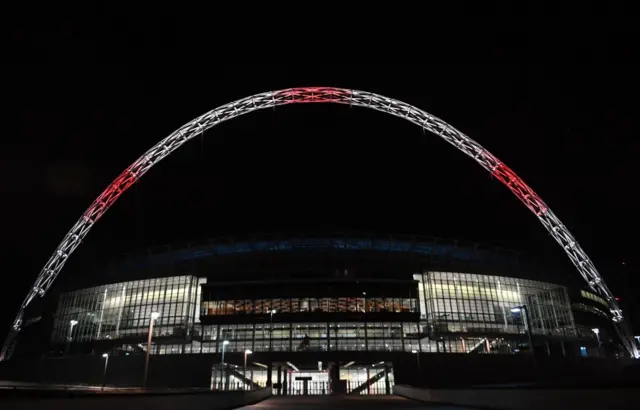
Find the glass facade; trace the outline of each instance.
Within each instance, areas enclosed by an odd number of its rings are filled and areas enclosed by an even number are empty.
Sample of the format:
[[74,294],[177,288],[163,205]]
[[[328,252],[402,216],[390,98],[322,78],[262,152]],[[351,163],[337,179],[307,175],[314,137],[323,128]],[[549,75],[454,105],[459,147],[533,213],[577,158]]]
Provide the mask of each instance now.
[[[530,328],[535,336],[554,336],[565,338],[580,336],[576,329],[568,295],[564,287],[548,283],[507,277],[451,272],[428,272],[410,275],[404,283],[414,290],[408,293],[417,297],[378,297],[364,292],[358,297],[305,297],[202,300],[201,291],[207,279],[194,276],[180,276],[125,282],[79,290],[61,295],[55,317],[51,339],[53,343],[76,342],[111,339],[121,340],[114,349],[129,352],[146,351],[146,337],[152,312],[158,312],[159,316],[154,323],[152,354],[183,354],[222,353],[222,341],[227,341],[225,352],[242,352],[248,349],[256,352],[337,351],[499,353],[513,354],[525,338],[525,318],[519,313],[512,312],[512,308],[525,304]],[[303,315],[316,312],[345,313],[341,315]],[[579,304],[590,311],[598,308]],[[277,317],[268,317],[275,309]],[[202,324],[199,316],[207,317]]]
[[56,312],[51,340],[55,343],[70,341],[83,342],[94,340],[122,338],[147,335],[152,312],[158,312],[159,316],[154,323],[154,336],[187,336],[195,323],[200,322],[196,302],[200,296],[200,284],[205,283],[207,279],[190,276],[172,277],[133,281],[94,287],[61,294]]
[[561,336],[570,337],[576,334],[572,311],[566,288],[553,284],[529,280],[495,276],[450,272],[427,272],[423,274],[415,274],[414,279],[418,281],[421,319],[425,322],[430,333],[450,333],[517,334],[522,333],[525,323],[521,314],[511,312],[514,307],[526,305],[530,327],[534,335]]
[[273,310],[282,313],[332,312],[418,312],[417,298],[386,298],[342,297],[336,298],[326,297],[324,298],[280,298],[203,301],[201,305],[201,316],[260,314],[268,314]]
[[[417,323],[387,322],[342,322],[316,323],[276,323],[236,325],[214,325],[204,326],[204,335],[202,343],[202,353],[216,353],[222,351],[222,344],[225,340],[229,342],[225,347],[225,352],[242,352],[247,349],[258,352],[269,351],[401,351],[414,349],[418,344],[408,341],[404,344],[405,336],[414,337],[417,330]],[[308,340],[308,345],[303,344],[304,340]]]

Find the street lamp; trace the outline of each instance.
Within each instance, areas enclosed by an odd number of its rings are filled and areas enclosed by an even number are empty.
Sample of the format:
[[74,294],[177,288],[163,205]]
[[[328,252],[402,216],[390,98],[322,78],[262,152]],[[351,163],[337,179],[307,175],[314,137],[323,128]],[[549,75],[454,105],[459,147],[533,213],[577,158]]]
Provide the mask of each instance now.
[[593,328],[592,331],[596,336],[597,340],[597,354],[598,358],[600,354],[600,349],[601,343],[600,339],[599,334],[600,333],[599,328]]
[[106,384],[106,378],[108,362],[109,358],[109,354],[105,353],[101,356],[104,358],[105,358],[105,364],[103,374],[103,380],[102,387],[104,388]]
[[69,340],[73,339],[72,338],[72,335],[73,327],[78,324],[78,321],[76,320],[70,320],[70,327]]
[[420,368],[421,367],[420,364],[420,360],[419,351],[417,350],[412,350],[411,352],[412,354],[416,354],[418,367]]
[[225,348],[229,343],[229,341],[228,340],[224,340],[222,344],[222,349],[221,364],[224,364],[224,360]]
[[143,387],[147,388],[146,387],[147,383],[148,369],[150,354],[151,345],[154,320],[158,318],[160,314],[157,312],[152,312],[151,314],[149,326],[147,347],[145,365],[144,372]]
[[70,326],[69,335],[67,339],[67,351],[66,353],[68,356],[69,352],[70,344],[72,340],[72,337],[73,327],[78,324],[78,321],[76,320],[70,320]]
[[534,369],[534,373],[535,371],[537,375],[537,366],[534,348],[530,323],[528,314],[528,310],[527,306],[523,304],[523,305],[511,308],[511,313],[518,313],[523,312],[524,326],[528,336],[529,344],[533,361]]
[[253,353],[252,352],[250,349],[246,349],[244,352],[244,362],[243,373],[246,380],[246,374],[247,360],[247,356]]

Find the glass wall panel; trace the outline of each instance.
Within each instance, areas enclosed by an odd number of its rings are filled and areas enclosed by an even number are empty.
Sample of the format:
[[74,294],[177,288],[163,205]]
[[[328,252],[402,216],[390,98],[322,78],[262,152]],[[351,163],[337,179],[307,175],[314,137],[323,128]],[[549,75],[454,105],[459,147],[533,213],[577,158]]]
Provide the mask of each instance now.
[[[191,276],[179,276],[126,282],[99,286],[61,294],[54,320],[52,342],[72,341],[77,342],[147,335],[151,313],[156,311],[159,315],[154,324],[154,336],[187,336],[191,331],[194,323],[198,323],[200,313],[198,297],[200,286],[207,279]],[[201,307],[208,312],[216,312],[216,306],[213,302]]]
[[548,283],[514,278],[449,272],[427,272],[423,274],[415,274],[414,279],[418,281],[420,317],[427,320],[428,331],[438,333],[524,333],[525,325],[520,313],[511,311],[516,307],[525,305],[533,334],[571,336],[575,335],[575,328],[568,295],[564,287]]

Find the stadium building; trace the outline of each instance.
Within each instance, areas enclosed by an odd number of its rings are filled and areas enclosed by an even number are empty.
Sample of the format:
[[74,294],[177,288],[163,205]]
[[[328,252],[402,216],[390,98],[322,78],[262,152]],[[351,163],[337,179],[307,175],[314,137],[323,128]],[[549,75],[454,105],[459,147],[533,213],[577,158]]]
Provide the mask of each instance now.
[[428,367],[429,357],[485,356],[497,363],[501,356],[521,356],[524,360],[554,357],[611,357],[622,353],[612,328],[606,301],[536,264],[513,251],[428,238],[331,235],[282,235],[250,239],[230,238],[153,251],[143,256],[131,256],[86,276],[102,281],[86,288],[58,291],[54,317],[44,321],[51,324],[46,356],[130,360],[145,356],[150,345],[151,367],[159,356],[171,356],[172,363],[197,362],[202,369],[197,384],[226,389],[272,384],[278,394],[320,394],[339,389],[355,394],[388,393],[395,382],[396,369],[408,364]]

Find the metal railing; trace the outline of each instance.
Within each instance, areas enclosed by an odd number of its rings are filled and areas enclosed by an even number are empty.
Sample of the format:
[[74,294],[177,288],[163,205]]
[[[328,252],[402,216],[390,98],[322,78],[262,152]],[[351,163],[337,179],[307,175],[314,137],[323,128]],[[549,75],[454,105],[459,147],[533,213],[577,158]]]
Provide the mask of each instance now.
[[[363,382],[357,381],[347,381],[347,394],[351,394],[355,390],[360,389],[360,391],[352,394],[360,395],[386,395],[387,393],[385,384],[383,380],[371,384],[368,386],[362,389]],[[392,382],[390,385],[390,391],[393,385]]]

